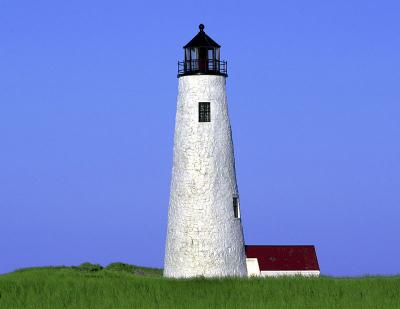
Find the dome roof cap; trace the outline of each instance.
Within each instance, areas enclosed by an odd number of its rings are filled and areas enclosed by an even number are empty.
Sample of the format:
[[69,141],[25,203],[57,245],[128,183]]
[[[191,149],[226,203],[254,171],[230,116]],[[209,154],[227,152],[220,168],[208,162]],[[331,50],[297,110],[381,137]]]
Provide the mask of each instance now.
[[204,32],[204,25],[200,23],[199,28],[199,32],[191,41],[186,44],[183,48],[206,47],[219,48],[222,47],[217,43],[210,37]]

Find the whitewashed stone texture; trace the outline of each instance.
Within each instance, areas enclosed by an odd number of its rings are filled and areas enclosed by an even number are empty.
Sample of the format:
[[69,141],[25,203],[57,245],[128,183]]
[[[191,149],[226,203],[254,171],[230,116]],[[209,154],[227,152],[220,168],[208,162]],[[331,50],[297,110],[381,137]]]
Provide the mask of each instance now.
[[[225,76],[205,75],[180,76],[179,83],[174,142],[174,151],[169,210],[164,272],[164,276],[177,278],[202,276],[206,277],[247,276],[246,261],[242,225],[240,219],[234,217],[233,204],[233,196],[239,196],[236,181],[234,155],[230,122],[229,122],[226,92],[226,80]],[[210,102],[211,122],[199,122],[198,115],[199,102]]]

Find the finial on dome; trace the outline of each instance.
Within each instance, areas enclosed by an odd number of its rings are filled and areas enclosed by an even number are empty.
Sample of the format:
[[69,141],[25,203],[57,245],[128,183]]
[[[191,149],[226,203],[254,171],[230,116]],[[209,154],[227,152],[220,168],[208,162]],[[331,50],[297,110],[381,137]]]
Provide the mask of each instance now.
[[199,26],[200,32],[203,32],[204,28],[205,28],[203,24],[200,24]]

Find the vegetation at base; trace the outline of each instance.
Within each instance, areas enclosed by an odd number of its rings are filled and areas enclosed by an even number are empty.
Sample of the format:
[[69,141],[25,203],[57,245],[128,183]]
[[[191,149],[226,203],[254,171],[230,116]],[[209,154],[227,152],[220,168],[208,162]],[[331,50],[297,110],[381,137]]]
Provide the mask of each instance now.
[[83,263],[77,267],[72,267],[80,271],[89,272],[96,272],[101,270],[104,268],[99,264],[92,264],[88,262],[84,262],[86,263]]
[[64,308],[97,308],[230,308],[294,308],[298,309],[305,308],[400,308],[400,277],[332,278],[328,277],[312,278],[291,277],[281,278],[261,278],[195,279],[175,280],[162,278],[162,270],[140,267],[123,263],[113,263],[104,268],[97,264],[85,263],[75,267],[46,267],[22,269],[5,275],[0,275],[0,308],[47,308],[51,309]]

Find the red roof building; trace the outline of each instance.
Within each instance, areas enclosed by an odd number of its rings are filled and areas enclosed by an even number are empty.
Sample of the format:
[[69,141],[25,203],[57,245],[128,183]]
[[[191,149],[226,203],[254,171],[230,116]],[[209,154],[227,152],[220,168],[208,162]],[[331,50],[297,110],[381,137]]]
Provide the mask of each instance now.
[[314,276],[318,276],[320,273],[315,247],[311,245],[245,245],[248,272],[249,276],[270,276],[293,275]]

